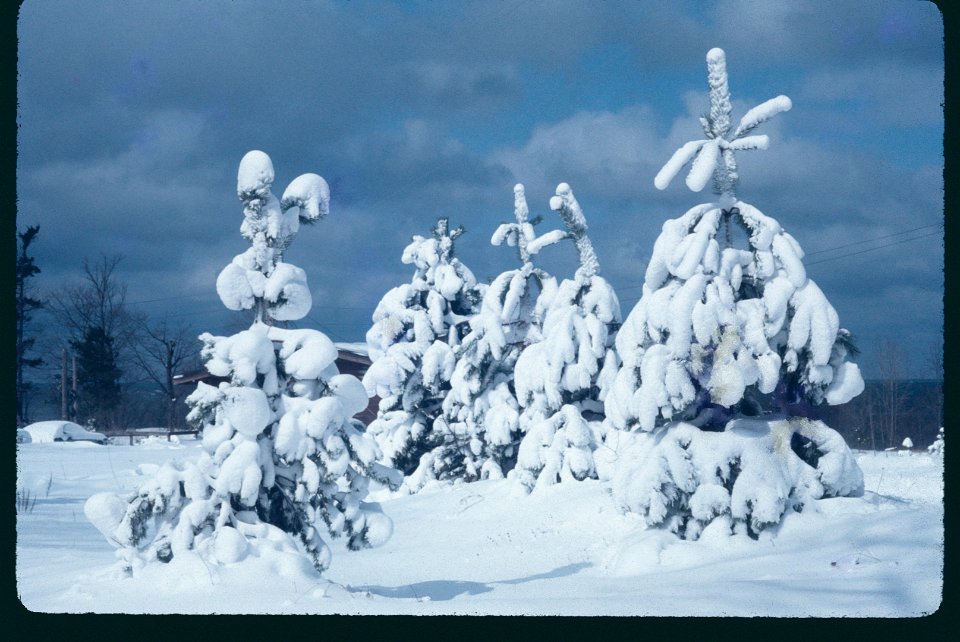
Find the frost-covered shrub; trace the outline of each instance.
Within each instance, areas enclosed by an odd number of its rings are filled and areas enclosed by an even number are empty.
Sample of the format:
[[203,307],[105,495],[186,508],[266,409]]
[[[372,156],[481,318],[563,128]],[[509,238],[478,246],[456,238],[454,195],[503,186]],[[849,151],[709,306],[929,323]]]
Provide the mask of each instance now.
[[[693,160],[686,185],[699,192],[712,177],[717,201],[696,206],[681,217],[665,222],[648,263],[641,299],[627,317],[615,341],[621,364],[605,397],[607,429],[657,433],[644,441],[651,454],[617,458],[620,504],[642,513],[650,524],[668,524],[681,535],[695,536],[714,512],[744,522],[752,533],[778,520],[790,506],[797,506],[798,487],[806,498],[858,492],[859,471],[840,435],[820,424],[813,435],[797,429],[790,434],[813,440],[824,461],[843,460],[844,482],[818,490],[807,481],[809,474],[781,444],[767,442],[784,436],[778,427],[795,402],[843,404],[864,390],[858,367],[846,359],[854,350],[850,333],[840,327],[837,313],[805,271],[801,246],[778,222],[734,196],[738,178],[734,151],[767,148],[767,136],[746,136],[761,123],[792,106],[788,98],[781,95],[750,110],[732,130],[724,51],[713,48],[707,55],[711,113],[701,119],[706,138],[683,145],[655,177],[655,187],[664,189],[685,164]],[[739,418],[772,414],[769,422],[745,423]],[[765,424],[772,437],[755,440]],[[737,487],[729,486],[735,458]]]
[[630,461],[630,466],[620,466],[613,479],[613,497],[622,508],[642,515],[648,525],[667,528],[685,538],[696,539],[709,524],[728,533],[745,532],[754,538],[765,528],[779,523],[784,513],[791,510],[800,512],[810,501],[827,497],[858,495],[863,494],[863,476],[851,452],[839,434],[819,421],[800,419],[781,420],[737,419],[729,423],[723,432],[704,431],[691,424],[675,423],[641,435],[621,455],[621,461]]
[[186,401],[192,408],[187,418],[202,429],[203,452],[197,462],[170,462],[125,499],[109,493],[91,497],[84,508],[89,518],[119,548],[118,555],[128,572],[151,560],[166,562],[189,550],[212,562],[229,563],[241,560],[250,548],[293,535],[320,572],[330,564],[330,550],[320,533],[346,537],[351,550],[379,544],[388,539],[393,526],[376,504],[363,502],[371,479],[395,487],[399,482],[398,473],[377,463],[381,453],[353,415],[365,409],[368,395],[355,377],[338,373],[335,363],[338,351],[327,337],[316,330],[275,328],[263,323],[264,318],[295,319],[308,313],[310,302],[302,271],[279,260],[296,230],[299,219],[312,220],[326,212],[327,190],[322,178],[308,174],[293,181],[280,202],[269,192],[274,172],[269,158],[261,152],[249,152],[241,163],[237,187],[246,215],[240,231],[253,245],[243,256],[243,273],[229,266],[217,280],[218,291],[228,308],[258,310],[252,328],[227,337],[202,334],[202,356],[209,373],[230,379],[216,387],[201,382]]
[[537,239],[534,229],[541,217],[530,220],[523,185],[514,187],[515,223],[502,223],[491,238],[491,244],[516,246],[521,266],[498,275],[487,288],[478,312],[469,322],[470,330],[458,350],[456,365],[450,380],[451,388],[443,402],[443,413],[434,423],[435,436],[443,442],[430,453],[431,474],[438,479],[461,478],[470,481],[482,478],[501,478],[514,467],[521,435],[520,410],[514,387],[514,368],[520,353],[541,339],[542,310],[537,308],[539,294],[556,290],[556,280],[532,263],[533,257],[545,246],[560,240],[561,236],[555,231]]
[[601,417],[605,390],[619,363],[612,344],[620,321],[619,302],[610,284],[599,275],[599,263],[586,232],[586,219],[569,186],[562,182],[549,205],[560,214],[567,230],[553,238],[572,238],[578,250],[580,263],[574,278],[565,280],[554,290],[543,290],[537,303],[538,308],[544,310],[542,340],[528,347],[517,360],[514,383],[521,412],[518,423],[525,435],[521,443],[513,476],[529,489],[568,479],[582,479],[596,476],[593,455],[602,435],[600,424],[589,420]]
[[449,389],[456,361],[454,353],[468,331],[468,322],[478,309],[485,287],[477,282],[471,271],[454,256],[454,242],[463,232],[462,226],[450,231],[447,218],[440,218],[430,239],[416,235],[401,255],[403,263],[414,265],[416,269],[411,283],[398,286],[385,293],[373,313],[373,325],[365,335],[372,364],[364,376],[363,384],[370,395],[378,395],[381,399],[377,418],[367,427],[383,452],[384,460],[408,476],[416,470],[422,457],[440,443],[432,431],[433,422],[442,413],[442,402]]
[[944,428],[941,426],[936,437],[934,442],[927,449],[931,455],[937,455],[942,457],[944,454]]

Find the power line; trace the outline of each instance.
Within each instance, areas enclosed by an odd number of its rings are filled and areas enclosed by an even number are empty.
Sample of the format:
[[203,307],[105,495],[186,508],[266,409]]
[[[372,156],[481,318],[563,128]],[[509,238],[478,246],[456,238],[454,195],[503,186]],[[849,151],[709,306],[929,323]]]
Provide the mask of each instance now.
[[870,239],[852,242],[842,245],[806,253],[807,257],[819,254],[853,246],[861,245],[906,234],[917,231],[934,227],[942,227],[942,223],[927,225]]
[[933,236],[939,236],[939,232],[933,232],[922,235],[896,241],[878,246],[840,255],[806,263],[807,266],[815,265],[821,263],[840,259],[890,247],[896,245]]
[[193,294],[189,294],[145,300],[133,301],[126,301],[125,304],[130,305],[134,305],[146,303],[150,303],[182,299],[200,296],[206,296],[208,293],[195,293]]
[[327,334],[331,335],[334,339],[338,341],[343,342],[347,341],[338,333],[334,332],[327,327],[326,328],[326,324],[321,324],[312,314],[308,314],[306,318],[312,322]]

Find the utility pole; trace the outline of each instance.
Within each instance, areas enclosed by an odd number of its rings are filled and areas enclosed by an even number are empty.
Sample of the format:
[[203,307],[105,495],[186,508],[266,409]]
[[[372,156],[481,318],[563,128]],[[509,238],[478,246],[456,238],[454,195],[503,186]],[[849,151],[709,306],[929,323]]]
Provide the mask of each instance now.
[[78,394],[77,391],[77,366],[76,355],[72,353],[72,394],[70,406],[70,419],[75,421],[77,417]]
[[67,395],[67,353],[65,347],[62,351],[61,378],[60,382],[61,394],[61,419],[68,420]]

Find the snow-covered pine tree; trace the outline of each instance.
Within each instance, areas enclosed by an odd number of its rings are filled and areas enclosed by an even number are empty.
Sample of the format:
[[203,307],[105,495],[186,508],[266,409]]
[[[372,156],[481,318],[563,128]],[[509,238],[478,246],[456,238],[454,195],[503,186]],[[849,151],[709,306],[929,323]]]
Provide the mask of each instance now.
[[515,223],[502,223],[494,233],[490,242],[497,246],[505,243],[517,247],[520,267],[502,273],[488,286],[478,313],[470,321],[470,331],[460,346],[449,392],[443,402],[443,414],[434,421],[434,432],[443,442],[431,453],[432,473],[437,479],[461,478],[470,481],[489,478],[500,479],[514,467],[520,438],[520,410],[514,387],[514,367],[519,356],[527,347],[541,340],[542,310],[537,310],[537,302],[542,291],[548,299],[556,289],[556,280],[533,264],[533,257],[545,246],[560,240],[563,233],[552,232],[537,239],[534,229],[542,217],[531,219],[522,184],[514,186]]
[[265,320],[297,320],[308,313],[312,302],[303,270],[281,260],[300,224],[316,221],[328,212],[329,192],[325,180],[314,174],[305,174],[292,181],[279,201],[270,190],[274,175],[271,159],[263,152],[251,150],[241,161],[238,176],[238,194],[245,207],[241,233],[252,245],[221,272],[216,287],[223,303],[232,310],[256,310],[251,328],[229,337],[201,334],[202,354],[209,373],[230,379],[216,387],[201,383],[186,401],[192,408],[187,418],[203,429],[203,452],[197,462],[170,462],[129,497],[103,494],[92,497],[84,507],[88,517],[119,548],[118,555],[127,573],[152,560],[167,562],[180,555],[196,554],[208,562],[232,563],[259,546],[295,548],[294,535],[319,572],[328,567],[331,552],[320,533],[325,530],[334,538],[346,534],[351,550],[379,544],[388,538],[393,526],[376,504],[363,502],[371,479],[396,487],[400,482],[398,473],[376,462],[381,457],[376,445],[353,415],[367,407],[367,394],[357,378],[337,373],[337,350],[325,335],[315,330],[272,328]]
[[[368,432],[376,438],[386,462],[409,476],[417,470],[423,456],[440,443],[432,431],[433,422],[442,413],[442,402],[448,391],[456,360],[454,352],[468,331],[470,318],[477,313],[486,286],[478,284],[473,274],[454,254],[454,241],[463,234],[463,228],[450,229],[447,218],[439,218],[431,238],[415,235],[403,252],[402,262],[416,267],[411,283],[398,286],[387,292],[376,307],[366,339],[372,364],[364,376],[363,383],[368,393],[381,397],[377,418],[368,426]],[[419,468],[428,476],[420,474],[405,483],[410,490],[417,490],[429,477],[430,462]]]
[[[789,418],[790,405],[797,402],[843,404],[864,390],[858,366],[846,360],[853,349],[850,333],[839,327],[838,316],[816,284],[805,273],[800,245],[777,222],[735,196],[738,177],[734,151],[768,148],[767,136],[745,135],[771,117],[792,107],[789,98],[780,95],[748,111],[733,129],[724,51],[713,48],[707,55],[711,109],[701,120],[706,138],[683,145],[655,177],[655,186],[662,190],[688,161],[693,161],[686,185],[699,192],[711,178],[718,201],[695,206],[682,217],[665,222],[647,267],[642,296],[617,335],[616,346],[622,365],[604,402],[608,425],[620,430],[654,433],[619,458],[613,493],[624,508],[642,513],[650,525],[665,525],[685,537],[695,538],[715,518],[755,535],[763,528],[778,521],[789,508],[799,510],[807,499],[862,492],[862,474],[841,436],[820,422]],[[746,418],[778,413],[767,420]]]
[[621,319],[618,299],[609,283],[599,275],[599,263],[589,237],[585,217],[569,186],[561,182],[550,202],[551,209],[558,212],[567,230],[543,235],[541,242],[554,242],[566,237],[575,243],[579,256],[579,266],[573,279],[566,279],[554,290],[543,290],[537,304],[543,312],[542,341],[529,346],[517,360],[514,383],[521,411],[519,423],[524,435],[519,448],[516,467],[510,475],[530,490],[570,479],[580,480],[597,476],[593,452],[602,439],[601,423],[593,420],[601,416],[605,391],[619,363],[612,344]]

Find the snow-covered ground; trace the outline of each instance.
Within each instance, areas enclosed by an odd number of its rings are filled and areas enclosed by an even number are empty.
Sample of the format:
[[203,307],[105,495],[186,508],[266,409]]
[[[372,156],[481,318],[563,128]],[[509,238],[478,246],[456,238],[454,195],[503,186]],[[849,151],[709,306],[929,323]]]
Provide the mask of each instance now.
[[30,611],[59,612],[636,615],[919,616],[937,611],[941,600],[943,549],[943,459],[924,454],[856,453],[868,489],[862,498],[834,498],[787,517],[777,532],[765,532],[758,541],[738,539],[683,541],[661,531],[645,529],[639,516],[618,513],[606,483],[593,481],[556,485],[526,496],[510,481],[492,481],[429,488],[417,495],[385,498],[382,508],[394,521],[394,535],[383,547],[351,553],[335,543],[333,565],[321,579],[304,556],[260,547],[258,554],[233,565],[211,566],[188,556],[148,567],[132,578],[117,577],[112,547],[84,516],[83,502],[96,492],[132,489],[158,465],[173,458],[193,460],[200,454],[199,442],[187,438],[177,445],[153,438],[135,446],[64,443],[18,444],[18,488],[29,491],[36,504],[17,515],[17,589],[22,602]]

